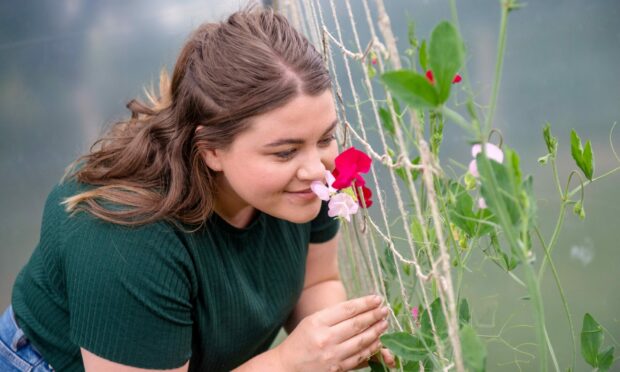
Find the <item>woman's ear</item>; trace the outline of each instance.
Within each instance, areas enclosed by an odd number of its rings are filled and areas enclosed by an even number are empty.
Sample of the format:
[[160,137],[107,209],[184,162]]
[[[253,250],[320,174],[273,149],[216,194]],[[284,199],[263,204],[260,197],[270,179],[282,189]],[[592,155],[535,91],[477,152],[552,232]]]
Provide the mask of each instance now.
[[207,149],[202,151],[202,156],[204,160],[206,165],[212,170],[217,172],[222,171],[223,167],[222,166],[222,157],[221,159],[222,152],[218,149]]
[[[217,171],[222,171],[222,158],[221,160],[222,151],[218,149],[205,149],[201,151],[201,155],[207,167],[214,171],[219,172]],[[200,125],[196,127],[195,132],[199,132],[204,126]]]

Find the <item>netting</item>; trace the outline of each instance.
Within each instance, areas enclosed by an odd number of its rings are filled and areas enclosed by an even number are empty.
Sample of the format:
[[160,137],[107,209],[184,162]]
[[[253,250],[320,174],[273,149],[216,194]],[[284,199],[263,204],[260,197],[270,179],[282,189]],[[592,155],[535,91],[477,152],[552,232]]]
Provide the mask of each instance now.
[[[374,292],[382,295],[391,302],[390,328],[395,331],[416,332],[415,319],[410,312],[417,305],[426,310],[436,348],[433,363],[444,370],[464,371],[458,328],[457,302],[451,278],[451,259],[445,240],[452,238],[449,225],[442,218],[434,184],[442,171],[434,154],[425,133],[421,113],[410,110],[401,111],[385,88],[373,78],[374,74],[402,68],[399,54],[383,0],[375,0],[372,8],[367,0],[356,1],[356,11],[363,13],[355,15],[349,0],[340,1],[337,7],[334,1],[298,0],[284,0],[278,4],[279,10],[287,15],[294,25],[306,35],[323,54],[326,65],[332,75],[339,119],[342,124],[337,136],[341,148],[358,147],[374,159],[369,175],[376,199],[376,207],[354,216],[351,224],[344,223],[340,256],[340,269],[347,292],[354,297]],[[447,338],[440,337],[436,324],[440,313],[447,328]],[[362,39],[355,20],[364,19],[367,34]],[[343,37],[345,27],[352,37],[346,41]],[[433,302],[439,304],[436,312],[430,310]]]

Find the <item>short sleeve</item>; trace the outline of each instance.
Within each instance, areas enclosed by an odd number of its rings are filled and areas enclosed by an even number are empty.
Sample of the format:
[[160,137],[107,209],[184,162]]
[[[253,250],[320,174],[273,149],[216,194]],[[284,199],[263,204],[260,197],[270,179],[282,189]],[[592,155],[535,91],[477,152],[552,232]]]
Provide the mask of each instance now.
[[328,203],[323,200],[320,211],[318,215],[315,219],[311,221],[310,236],[310,243],[322,243],[331,240],[335,236],[338,231],[339,227],[339,222],[337,218],[332,217],[328,216]]
[[131,366],[150,369],[171,369],[183,365],[191,356],[192,326],[192,264],[186,249],[172,227],[164,224],[154,224],[136,228],[131,228],[104,222],[80,212],[71,219],[77,219],[63,244],[67,297],[70,315],[70,337],[75,344],[105,359]]

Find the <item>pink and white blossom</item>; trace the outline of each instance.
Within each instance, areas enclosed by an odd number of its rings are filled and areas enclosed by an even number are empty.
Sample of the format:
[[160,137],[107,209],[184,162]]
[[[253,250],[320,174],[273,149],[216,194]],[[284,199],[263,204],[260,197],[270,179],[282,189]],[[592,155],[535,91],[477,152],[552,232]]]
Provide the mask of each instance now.
[[358,203],[354,200],[352,196],[346,193],[338,193],[332,196],[328,204],[329,209],[327,214],[331,217],[335,217],[337,216],[345,218],[350,223],[350,216],[358,211],[359,207]]

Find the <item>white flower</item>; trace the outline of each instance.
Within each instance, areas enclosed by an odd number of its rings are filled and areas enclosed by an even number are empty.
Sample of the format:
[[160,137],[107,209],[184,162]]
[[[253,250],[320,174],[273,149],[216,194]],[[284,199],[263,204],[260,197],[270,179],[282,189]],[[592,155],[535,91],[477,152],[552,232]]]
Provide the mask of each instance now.
[[357,202],[349,194],[343,193],[337,193],[336,195],[332,196],[329,202],[328,207],[329,207],[328,214],[330,217],[334,217],[338,216],[343,217],[350,223],[350,215],[357,213],[359,206]]
[[327,186],[321,181],[313,181],[310,187],[313,192],[322,200],[326,201],[330,200],[330,197],[338,191],[332,187],[333,182],[335,181],[335,177],[331,173],[330,171],[326,170],[325,173],[325,178],[327,182]]
[[[502,150],[497,146],[491,143],[486,143],[485,149],[486,151],[486,156],[490,159],[495,161],[502,164],[504,158],[504,154]],[[476,156],[482,151],[482,147],[479,143],[472,146],[471,152],[474,159],[470,163],[468,169],[473,176],[478,178],[480,176],[477,169]]]

